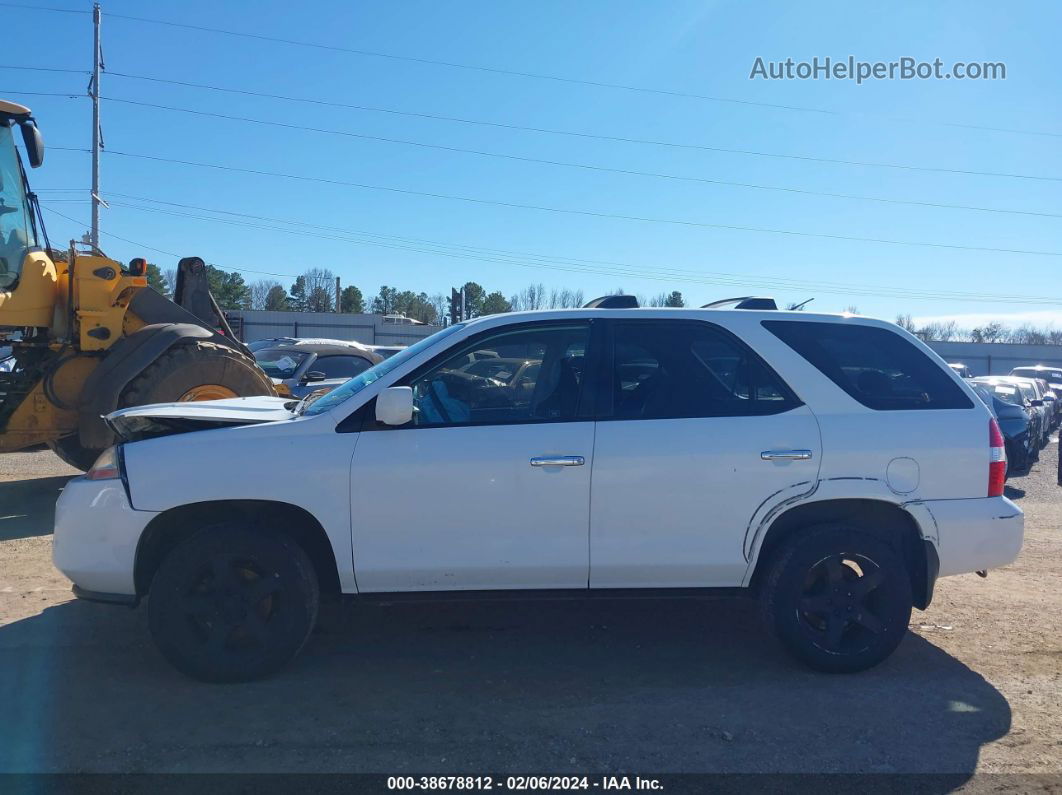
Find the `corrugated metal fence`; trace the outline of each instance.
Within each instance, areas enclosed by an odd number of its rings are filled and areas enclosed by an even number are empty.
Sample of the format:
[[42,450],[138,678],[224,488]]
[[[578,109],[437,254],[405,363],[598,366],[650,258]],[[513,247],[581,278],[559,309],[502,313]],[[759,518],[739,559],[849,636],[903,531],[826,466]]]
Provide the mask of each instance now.
[[[318,337],[357,341],[367,344],[408,345],[439,330],[440,326],[385,323],[381,315],[246,310],[225,312],[237,334],[246,342],[275,337]],[[946,361],[966,363],[975,375],[1006,374],[1014,367],[1032,364],[1062,366],[1062,346],[1001,343],[933,342],[929,345]]]
[[225,313],[236,334],[245,342],[278,337],[315,337],[355,341],[367,344],[394,345],[408,345],[439,330],[440,326],[417,324],[397,324],[385,321],[381,315],[250,310],[236,311],[229,310]]
[[1039,364],[1062,367],[1062,346],[1002,343],[932,342],[928,345],[949,363],[962,363],[967,365],[975,376],[984,375],[1006,375],[1015,367]]

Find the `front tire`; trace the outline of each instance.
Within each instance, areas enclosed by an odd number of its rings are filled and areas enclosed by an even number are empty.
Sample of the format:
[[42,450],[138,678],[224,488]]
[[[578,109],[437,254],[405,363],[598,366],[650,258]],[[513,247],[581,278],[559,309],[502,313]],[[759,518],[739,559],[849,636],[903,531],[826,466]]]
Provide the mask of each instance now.
[[316,622],[319,600],[319,586],[313,565],[302,548],[291,537],[279,532],[227,524],[205,528],[176,546],[163,560],[150,587],[148,605],[150,631],[157,647],[171,664],[190,677],[209,682],[249,681],[274,673],[294,658],[304,645]]
[[271,381],[249,357],[229,346],[199,339],[191,339],[175,345],[163,353],[127,386],[120,399],[120,407],[128,407],[157,403],[269,395],[276,395]]
[[770,561],[762,598],[766,623],[790,653],[814,669],[834,673],[856,672],[871,668],[887,658],[899,644],[907,630],[913,604],[910,577],[900,555],[893,547],[876,537],[846,527],[831,525],[800,532],[785,542]]

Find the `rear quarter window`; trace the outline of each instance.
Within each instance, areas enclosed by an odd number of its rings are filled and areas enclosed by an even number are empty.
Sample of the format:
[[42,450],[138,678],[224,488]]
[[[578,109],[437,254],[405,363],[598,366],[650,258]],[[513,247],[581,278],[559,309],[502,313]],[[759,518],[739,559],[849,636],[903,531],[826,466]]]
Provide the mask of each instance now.
[[805,321],[768,321],[761,322],[764,327],[784,342],[857,401],[871,409],[884,411],[971,408],[973,403],[944,368],[900,335],[887,329],[862,325]]

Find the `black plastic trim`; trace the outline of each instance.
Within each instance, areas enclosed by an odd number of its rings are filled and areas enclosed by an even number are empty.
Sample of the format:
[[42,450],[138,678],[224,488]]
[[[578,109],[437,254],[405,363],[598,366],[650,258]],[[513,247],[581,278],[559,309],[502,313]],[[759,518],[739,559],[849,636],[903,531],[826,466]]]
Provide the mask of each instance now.
[[139,595],[118,594],[86,590],[75,584],[72,588],[73,594],[78,598],[87,601],[132,607],[136,607],[139,603],[140,599]]
[[566,589],[531,589],[392,592],[373,592],[344,595],[357,601],[392,603],[425,602],[512,601],[622,600],[715,599],[746,598],[755,595],[751,588],[743,587],[701,587],[651,588],[584,588]]
[[928,608],[932,601],[935,589],[935,584],[938,578],[940,565],[939,558],[935,544],[928,540],[923,540],[925,560],[924,582],[918,584],[921,588],[916,589],[914,606],[919,609],[924,610]]

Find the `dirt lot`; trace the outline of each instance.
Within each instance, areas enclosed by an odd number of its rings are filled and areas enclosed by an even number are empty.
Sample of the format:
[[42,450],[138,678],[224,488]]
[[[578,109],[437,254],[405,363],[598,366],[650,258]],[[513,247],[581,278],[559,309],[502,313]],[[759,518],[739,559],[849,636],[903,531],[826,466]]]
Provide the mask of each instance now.
[[[296,664],[274,679],[249,685],[207,686],[184,679],[167,665],[148,642],[144,611],[74,602],[64,579],[50,564],[52,504],[70,471],[48,452],[0,455],[0,771],[189,771],[560,772],[799,771],[1062,773],[1062,491],[1054,482],[1057,442],[1030,475],[1010,480],[1009,493],[1026,510],[1026,546],[1018,562],[984,580],[972,575],[942,580],[930,611],[915,614],[912,632],[889,662],[868,673],[837,678],[812,673],[792,662],[764,637],[747,602],[454,603],[441,605],[334,606]],[[1013,786],[1013,780],[989,777],[990,788]]]

